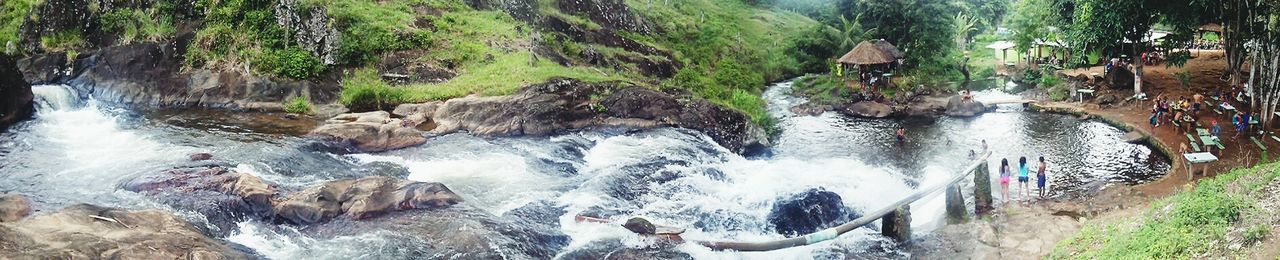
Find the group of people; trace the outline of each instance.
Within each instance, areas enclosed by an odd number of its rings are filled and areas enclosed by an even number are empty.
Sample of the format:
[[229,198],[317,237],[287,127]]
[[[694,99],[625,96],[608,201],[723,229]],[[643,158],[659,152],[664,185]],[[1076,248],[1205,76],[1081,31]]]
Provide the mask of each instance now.
[[[1205,104],[1204,95],[1199,94],[1195,94],[1190,98],[1181,95],[1177,101],[1171,101],[1163,95],[1159,95],[1154,99],[1149,120],[1151,125],[1155,128],[1159,127],[1165,122],[1173,123],[1177,122],[1184,127],[1178,129],[1187,132],[1193,131],[1199,116],[1201,112],[1209,106]],[[1232,126],[1236,131],[1235,137],[1237,138],[1244,134],[1252,119],[1251,113],[1247,111],[1238,110],[1232,116]],[[1221,137],[1221,126],[1215,118],[1210,123],[1211,132],[1213,137]],[[1220,91],[1217,94],[1224,103],[1226,99],[1221,98],[1227,94]]]
[[[1017,179],[1019,190],[1019,194],[1025,197],[1030,195],[1029,183],[1030,181],[1030,171],[1026,156],[1018,158]],[[1001,185],[1002,199],[1006,200],[1010,200],[1009,189],[1009,185],[1014,173],[1010,166],[1008,159],[1001,159],[1000,174],[999,180]],[[1036,171],[1036,185],[1038,192],[1038,196],[1042,198],[1046,196],[1047,168],[1047,164],[1044,157],[1041,155]]]
[[[1019,190],[1019,195],[1026,197],[1030,197],[1030,189],[1029,184],[1031,180],[1030,174],[1031,170],[1028,165],[1027,158],[1024,156],[1018,158],[1017,179]],[[1014,169],[1012,169],[1008,159],[1001,159],[1001,164],[999,170],[999,181],[1001,188],[1001,199],[1007,201],[1011,200],[1009,193],[1009,186],[1014,177]],[[1038,164],[1035,171],[1036,175],[1035,179],[1036,183],[1037,194],[1039,198],[1044,198],[1048,192],[1046,188],[1048,177],[1047,175],[1048,165],[1045,158],[1042,156],[1038,158]],[[970,160],[977,158],[977,154],[974,150],[970,150]],[[987,150],[987,144],[984,139],[981,142],[983,152]]]
[[1159,95],[1154,99],[1149,120],[1152,126],[1158,128],[1163,121],[1172,123],[1177,122],[1187,127],[1183,129],[1190,129],[1196,120],[1196,118],[1204,107],[1204,95],[1196,94],[1190,99],[1184,96],[1180,96],[1177,101],[1170,101],[1163,95]]

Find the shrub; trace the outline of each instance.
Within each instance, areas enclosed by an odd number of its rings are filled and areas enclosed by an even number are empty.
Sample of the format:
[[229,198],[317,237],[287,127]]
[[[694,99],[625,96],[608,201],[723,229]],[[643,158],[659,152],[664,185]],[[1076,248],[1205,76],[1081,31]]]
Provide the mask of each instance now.
[[381,80],[376,70],[372,69],[360,69],[351,74],[342,81],[343,90],[340,97],[340,103],[354,111],[362,111],[385,110],[393,108],[396,105],[406,102],[406,92],[402,89],[394,88]]
[[1258,224],[1252,226],[1245,230],[1243,234],[1243,242],[1247,245],[1251,245],[1260,241],[1266,238],[1270,234],[1270,229],[1267,225],[1263,224]]
[[1053,86],[1055,87],[1050,87],[1047,93],[1050,99],[1054,101],[1065,101],[1071,97],[1070,89],[1064,86]]
[[289,113],[302,114],[309,114],[312,110],[312,106],[308,98],[302,96],[298,96],[286,102],[284,107],[285,111]]
[[258,56],[257,61],[260,70],[266,71],[275,75],[300,79],[307,79],[318,75],[324,71],[326,67],[323,61],[306,51],[296,47],[291,47],[283,50],[267,50]]

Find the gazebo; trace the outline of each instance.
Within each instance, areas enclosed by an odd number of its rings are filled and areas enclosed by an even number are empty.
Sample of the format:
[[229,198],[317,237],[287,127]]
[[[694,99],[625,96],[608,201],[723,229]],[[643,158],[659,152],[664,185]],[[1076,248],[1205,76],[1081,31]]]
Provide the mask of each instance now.
[[858,81],[864,84],[871,80],[872,86],[883,84],[893,75],[889,72],[895,69],[905,55],[893,45],[881,39],[870,41],[863,41],[840,58],[837,61],[843,65],[847,65],[852,66],[858,69]]

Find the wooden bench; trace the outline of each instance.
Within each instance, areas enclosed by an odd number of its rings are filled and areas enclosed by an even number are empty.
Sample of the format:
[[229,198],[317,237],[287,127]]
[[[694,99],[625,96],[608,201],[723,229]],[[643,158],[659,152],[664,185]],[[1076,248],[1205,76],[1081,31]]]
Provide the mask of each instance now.
[[1220,110],[1216,108],[1212,110],[1214,111],[1214,112],[1220,115],[1223,115],[1223,112]]
[[1280,142],[1280,137],[1274,136],[1276,135],[1272,135],[1269,137],[1278,142]]
[[1188,133],[1186,136],[1190,142],[1190,144],[1192,148],[1195,152],[1201,152],[1202,150],[1200,146],[1197,142],[1195,138],[1192,134]]
[[1251,141],[1256,145],[1258,146],[1260,150],[1264,152],[1268,150],[1256,137],[1250,137]]

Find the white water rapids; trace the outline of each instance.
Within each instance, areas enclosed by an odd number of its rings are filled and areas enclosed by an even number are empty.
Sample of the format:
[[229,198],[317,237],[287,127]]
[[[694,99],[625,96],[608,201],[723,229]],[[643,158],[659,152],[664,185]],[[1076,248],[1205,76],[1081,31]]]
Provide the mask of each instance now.
[[[259,133],[179,127],[90,100],[78,100],[66,86],[39,86],[34,89],[41,101],[36,117],[0,135],[0,191],[24,193],[35,200],[42,211],[82,202],[129,208],[169,208],[141,195],[117,189],[119,183],[143,175],[156,173],[181,161],[191,152],[209,152],[221,159],[238,163],[237,171],[253,174],[283,187],[300,188],[330,180],[368,175],[376,164],[398,165],[408,170],[408,180],[443,182],[471,205],[498,216],[540,201],[565,210],[557,223],[571,241],[560,251],[563,258],[606,241],[620,241],[622,246],[637,248],[656,247],[659,241],[639,237],[617,225],[576,223],[573,216],[585,212],[606,212],[619,222],[633,216],[643,216],[659,224],[687,228],[686,240],[764,241],[781,238],[766,219],[777,200],[818,187],[841,195],[844,205],[859,212],[876,210],[924,186],[945,179],[966,163],[965,154],[986,139],[992,147],[1010,147],[997,156],[1046,156],[1062,167],[1061,174],[1082,180],[1054,184],[1066,192],[1075,183],[1095,180],[1144,181],[1148,172],[1163,172],[1167,167],[1145,147],[1118,142],[1119,131],[1099,123],[1016,111],[991,114],[974,119],[859,120],[829,113],[816,117],[795,117],[787,109],[805,101],[788,95],[791,83],[779,83],[765,93],[772,113],[781,118],[782,135],[763,156],[745,157],[727,151],[700,133],[679,129],[639,130],[603,129],[546,137],[486,138],[462,133],[433,137],[423,146],[382,153],[341,155],[299,150],[300,138]],[[363,235],[328,238],[311,238],[296,229],[250,219],[241,223],[225,239],[272,259],[385,259],[418,258],[425,253],[416,240],[392,230],[371,230]],[[875,230],[862,228],[834,240],[809,246],[764,253],[715,252],[687,243],[674,249],[700,259],[788,259],[837,258],[863,254],[898,258],[909,257]],[[913,226],[918,237],[943,224],[943,202],[939,193],[912,204]],[[891,128],[907,126],[914,142],[900,148],[892,143]],[[202,216],[191,212],[177,212],[200,225]]]

